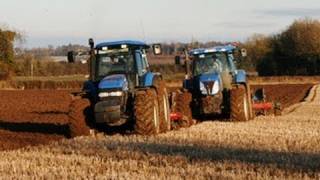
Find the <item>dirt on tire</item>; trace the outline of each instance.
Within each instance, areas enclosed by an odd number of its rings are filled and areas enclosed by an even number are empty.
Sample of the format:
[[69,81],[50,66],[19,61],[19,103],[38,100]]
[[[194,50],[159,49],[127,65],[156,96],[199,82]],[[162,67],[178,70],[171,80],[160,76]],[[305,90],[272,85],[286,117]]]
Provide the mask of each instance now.
[[191,104],[192,100],[192,94],[188,92],[176,92],[173,98],[172,111],[174,113],[179,113],[183,116],[182,119],[176,122],[173,122],[173,129],[178,129],[181,127],[189,127],[194,124],[194,122],[192,116]]
[[88,115],[87,113],[87,109],[90,108],[90,102],[88,99],[78,98],[80,99],[75,99],[71,102],[70,107],[69,114],[68,112],[69,122],[70,136],[73,137],[81,136],[85,136],[90,134],[90,129],[87,124],[86,120]]
[[[169,106],[168,95],[165,83],[163,80],[158,80],[160,81],[157,81],[155,86],[157,93],[158,102],[159,106],[159,114],[160,128],[160,132],[166,132],[170,130],[171,129],[170,114],[170,110]],[[165,105],[166,103],[166,107]],[[168,109],[165,109],[166,108]]]
[[[247,95],[246,89],[244,85],[237,85],[237,86],[233,88],[230,92],[230,120],[233,121],[246,121],[250,119],[249,117],[250,115],[248,107],[249,109],[249,107]],[[246,100],[247,102],[247,106],[244,105],[244,100]],[[247,116],[245,110],[247,107]]]
[[156,93],[154,89],[149,89],[145,90],[142,90],[137,92],[135,97],[134,104],[134,117],[135,121],[134,128],[136,133],[143,135],[150,135],[159,133],[159,122],[155,123],[154,114],[154,110],[156,109],[157,111],[158,107],[158,103]]
[[[222,111],[222,107],[221,109],[223,98],[223,96],[221,92],[219,95],[215,97],[213,96],[206,96],[201,98],[201,108],[204,113],[208,114],[217,113],[221,113]],[[219,99],[216,97],[220,97]]]

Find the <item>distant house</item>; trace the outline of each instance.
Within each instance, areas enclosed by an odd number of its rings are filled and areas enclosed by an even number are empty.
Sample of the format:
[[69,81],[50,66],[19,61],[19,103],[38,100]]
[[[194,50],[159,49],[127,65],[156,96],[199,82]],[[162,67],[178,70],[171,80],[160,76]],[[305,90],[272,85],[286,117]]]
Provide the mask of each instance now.
[[[81,62],[83,64],[87,63],[88,58],[89,60],[89,55],[85,55],[87,54],[83,55],[76,55],[75,57],[75,61],[77,62]],[[50,60],[51,59],[55,62],[68,62],[68,57],[66,56],[50,56]]]
[[55,62],[68,62],[67,56],[50,56],[50,60],[51,59]]

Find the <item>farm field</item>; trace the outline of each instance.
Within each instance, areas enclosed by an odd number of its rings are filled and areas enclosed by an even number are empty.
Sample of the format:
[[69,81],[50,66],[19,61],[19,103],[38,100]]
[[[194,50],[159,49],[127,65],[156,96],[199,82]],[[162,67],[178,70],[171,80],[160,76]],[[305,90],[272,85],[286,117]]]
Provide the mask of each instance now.
[[65,1],[61,0],[36,2],[11,0],[0,5],[0,114],[0,179],[78,179],[173,180],[236,179],[299,180],[320,179],[320,1],[313,0],[284,2],[272,0],[261,3],[252,0],[227,2],[199,1],[123,1]]
[[283,116],[272,116],[258,117],[252,121],[240,123],[234,123],[222,120],[213,120],[202,122],[190,128],[150,137],[119,133],[115,132],[111,135],[96,133],[87,137],[69,138],[68,120],[69,106],[71,102],[70,90],[1,90],[0,94],[3,102],[0,106],[0,141],[1,145],[0,172],[3,177],[11,178],[25,176],[48,178],[72,177],[79,176],[84,177],[137,178],[142,179],[159,178],[163,179],[170,178],[196,178],[200,179],[217,178],[294,178],[319,178],[320,168],[320,137],[319,111],[320,89],[312,84],[278,84],[269,85],[254,85],[251,89],[265,88],[268,100],[279,101],[285,108]]

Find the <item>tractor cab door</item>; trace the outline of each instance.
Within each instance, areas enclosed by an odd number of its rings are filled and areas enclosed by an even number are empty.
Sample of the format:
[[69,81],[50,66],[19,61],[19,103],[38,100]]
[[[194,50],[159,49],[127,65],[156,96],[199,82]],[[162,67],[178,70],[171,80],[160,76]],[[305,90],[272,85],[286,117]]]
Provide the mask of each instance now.
[[136,85],[138,86],[142,86],[144,83],[144,78],[143,78],[147,73],[149,68],[149,64],[148,64],[145,52],[144,52],[140,50],[136,50],[135,53],[135,61],[137,70],[136,79]]
[[228,53],[228,63],[229,71],[234,74],[236,70],[235,59],[232,53]]

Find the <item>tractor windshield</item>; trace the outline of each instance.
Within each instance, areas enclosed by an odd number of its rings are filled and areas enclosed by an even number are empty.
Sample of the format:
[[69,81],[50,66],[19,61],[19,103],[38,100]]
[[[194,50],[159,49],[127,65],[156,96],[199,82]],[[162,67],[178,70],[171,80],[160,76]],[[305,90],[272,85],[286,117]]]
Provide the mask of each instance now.
[[193,69],[195,77],[196,76],[202,74],[215,73],[219,73],[228,69],[228,65],[227,56],[225,53],[213,53],[209,54],[202,54],[194,57],[194,64]]
[[115,53],[98,54],[97,57],[97,75],[99,79],[101,79],[108,75],[115,74],[126,74],[134,71],[134,64],[133,55],[128,52],[117,52]]

